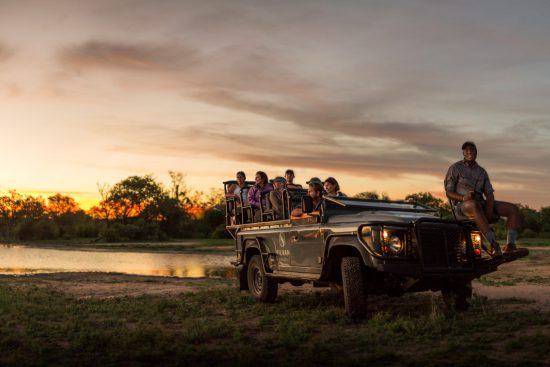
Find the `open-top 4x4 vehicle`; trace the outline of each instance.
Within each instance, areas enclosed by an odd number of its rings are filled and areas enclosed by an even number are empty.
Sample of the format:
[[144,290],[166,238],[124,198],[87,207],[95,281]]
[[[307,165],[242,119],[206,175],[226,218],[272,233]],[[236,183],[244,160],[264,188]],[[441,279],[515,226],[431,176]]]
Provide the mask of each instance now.
[[[248,290],[257,299],[264,302],[272,302],[276,299],[279,283],[289,282],[296,287],[308,282],[323,286],[342,286],[346,311],[352,319],[366,316],[368,294],[384,294],[399,296],[406,292],[441,291],[446,305],[460,311],[467,309],[472,295],[471,280],[497,270],[498,265],[514,258],[492,258],[475,224],[468,220],[448,220],[439,218],[435,209],[416,203],[336,197],[324,198],[319,212],[313,214],[311,201],[304,189],[288,189],[283,192],[283,213],[274,213],[267,200],[256,210],[246,205],[246,198],[226,200],[226,228],[235,240],[236,260],[232,263],[237,267],[240,290]],[[301,206],[304,213],[311,213],[298,218],[291,218],[291,209]],[[226,188],[235,181],[226,181]]]

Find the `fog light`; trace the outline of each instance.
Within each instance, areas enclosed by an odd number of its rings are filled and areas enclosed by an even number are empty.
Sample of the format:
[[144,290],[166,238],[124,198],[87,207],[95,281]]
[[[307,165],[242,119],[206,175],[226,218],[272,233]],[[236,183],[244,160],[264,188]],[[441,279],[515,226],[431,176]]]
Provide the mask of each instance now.
[[401,252],[403,248],[403,243],[401,239],[398,235],[392,235],[390,239],[388,245],[389,249],[392,253],[397,254]]
[[482,246],[482,242],[483,240],[480,232],[471,232],[471,240],[475,256],[481,256],[482,250],[481,252]]

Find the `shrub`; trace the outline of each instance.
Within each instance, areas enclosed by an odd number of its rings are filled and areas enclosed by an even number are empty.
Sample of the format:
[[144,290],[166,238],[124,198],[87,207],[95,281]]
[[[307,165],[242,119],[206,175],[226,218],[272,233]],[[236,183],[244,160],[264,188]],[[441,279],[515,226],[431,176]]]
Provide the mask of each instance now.
[[75,233],[77,237],[86,238],[93,238],[98,237],[100,232],[99,225],[95,222],[88,222],[90,223],[85,223],[77,226]]
[[107,226],[100,231],[100,237],[104,240],[108,242],[118,242],[122,241],[122,239],[121,235],[117,229],[112,226]]
[[527,228],[528,229],[523,230],[522,235],[522,237],[527,238],[533,238],[537,237],[537,233],[531,229]]
[[16,235],[18,239],[23,240],[30,240],[34,238],[34,222],[30,220],[25,220],[19,224],[16,230]]
[[225,227],[225,224],[222,224],[215,228],[211,235],[211,238],[216,239],[227,238],[231,238],[231,236]]
[[60,230],[58,226],[52,221],[48,219],[41,219],[37,221],[29,220],[23,221],[18,227],[17,231],[17,235],[20,240],[47,240],[54,239],[58,238],[60,234]]
[[160,226],[156,223],[147,223],[144,221],[140,220],[132,224],[127,224],[115,223],[108,227],[106,227],[100,231],[101,238],[109,242],[114,242],[144,240],[159,240],[166,239],[166,235],[160,231]]

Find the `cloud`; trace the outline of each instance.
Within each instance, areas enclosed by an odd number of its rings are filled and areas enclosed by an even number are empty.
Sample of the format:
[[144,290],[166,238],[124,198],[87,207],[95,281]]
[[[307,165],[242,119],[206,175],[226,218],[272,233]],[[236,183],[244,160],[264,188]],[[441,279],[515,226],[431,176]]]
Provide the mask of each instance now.
[[0,62],[3,62],[7,60],[12,57],[13,53],[14,53],[12,49],[0,43]]
[[98,68],[123,73],[132,72],[141,77],[138,83],[143,83],[152,76],[143,73],[150,70],[163,73],[152,77],[170,80],[170,86],[187,98],[234,110],[252,113],[271,119],[290,122],[302,128],[322,129],[328,132],[354,136],[385,138],[397,140],[420,147],[427,146],[439,149],[449,143],[449,132],[434,123],[374,122],[366,118],[368,111],[387,104],[393,92],[383,97],[378,96],[350,101],[342,101],[330,95],[330,91],[318,83],[299,76],[285,66],[287,60],[276,50],[264,48],[249,50],[236,47],[201,54],[191,45],[180,48],[170,45],[132,45],[93,41],[78,46],[70,47],[61,53],[60,59],[64,67],[84,71]]
[[142,44],[141,45],[94,41],[89,41],[84,44],[64,49],[59,56],[63,65],[79,71],[84,71],[92,69],[112,69],[121,71],[142,72],[161,72],[180,71],[193,66],[197,61],[197,57],[196,50],[184,47],[172,45],[171,46]]

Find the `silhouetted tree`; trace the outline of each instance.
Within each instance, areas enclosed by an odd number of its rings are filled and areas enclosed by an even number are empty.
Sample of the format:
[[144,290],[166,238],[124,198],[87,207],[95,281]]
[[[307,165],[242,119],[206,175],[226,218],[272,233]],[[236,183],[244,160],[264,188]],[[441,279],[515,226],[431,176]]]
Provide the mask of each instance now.
[[452,213],[449,204],[445,203],[442,199],[437,198],[428,192],[421,192],[417,193],[410,194],[405,197],[405,201],[422,204],[433,208],[438,210],[439,215],[444,218],[452,218]]
[[48,197],[47,212],[51,215],[56,216],[60,216],[64,214],[74,214],[82,210],[77,203],[73,198],[69,196],[65,196],[58,193],[52,196]]
[[126,224],[129,218],[134,217],[141,217],[147,221],[154,219],[159,213],[159,202],[167,198],[167,195],[159,184],[149,175],[143,176],[131,176],[114,185],[110,191],[107,200],[107,204],[113,207],[116,217]]
[[354,198],[365,199],[384,200],[390,200],[388,195],[385,193],[378,194],[376,191],[364,191],[366,192],[361,192],[353,196]]
[[532,209],[528,206],[519,204],[520,218],[520,230],[522,231],[529,230],[533,233],[539,233],[542,227],[541,222],[541,216],[536,210]]

